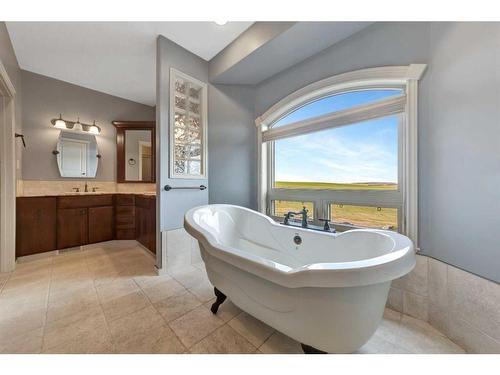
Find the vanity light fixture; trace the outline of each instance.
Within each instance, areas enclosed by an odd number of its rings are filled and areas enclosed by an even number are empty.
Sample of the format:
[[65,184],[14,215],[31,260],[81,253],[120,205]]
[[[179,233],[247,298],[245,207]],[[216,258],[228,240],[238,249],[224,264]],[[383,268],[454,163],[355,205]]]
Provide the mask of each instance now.
[[77,131],[78,131],[82,132],[83,130],[82,124],[80,122],[78,117],[76,124],[75,122],[73,125],[72,130]]
[[62,114],[60,114],[59,118],[54,121],[53,124],[54,127],[60,129],[67,129],[66,123],[62,118]]
[[66,120],[62,119],[62,115],[60,114],[59,118],[55,118],[51,120],[51,123],[54,128],[60,129],[68,131],[74,131],[82,133],[88,133],[96,135],[100,134],[101,128],[96,124],[95,119],[92,125],[81,123],[78,118],[76,122]]
[[93,125],[92,125],[88,128],[88,132],[92,134],[98,134],[100,133],[100,129],[96,124],[94,119]]

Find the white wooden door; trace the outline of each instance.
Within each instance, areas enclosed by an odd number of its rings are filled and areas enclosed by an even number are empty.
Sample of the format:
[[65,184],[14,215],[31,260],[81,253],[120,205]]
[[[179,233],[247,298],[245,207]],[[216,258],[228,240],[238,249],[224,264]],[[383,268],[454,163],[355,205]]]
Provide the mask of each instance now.
[[61,152],[62,156],[61,161],[62,166],[61,170],[64,177],[87,177],[87,154],[88,144],[77,140],[73,140],[65,139],[62,143],[62,147]]

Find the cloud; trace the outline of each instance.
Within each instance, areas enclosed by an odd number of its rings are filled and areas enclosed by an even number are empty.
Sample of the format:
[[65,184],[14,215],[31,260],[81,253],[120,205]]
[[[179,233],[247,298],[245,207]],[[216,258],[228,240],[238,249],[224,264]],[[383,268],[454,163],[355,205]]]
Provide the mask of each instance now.
[[[397,133],[380,120],[378,120],[382,126],[376,127],[376,123],[365,123],[366,127],[356,126],[339,128],[277,141],[276,146],[276,180],[293,181],[336,182],[344,183],[357,182],[397,182]],[[391,125],[397,125],[397,121]]]

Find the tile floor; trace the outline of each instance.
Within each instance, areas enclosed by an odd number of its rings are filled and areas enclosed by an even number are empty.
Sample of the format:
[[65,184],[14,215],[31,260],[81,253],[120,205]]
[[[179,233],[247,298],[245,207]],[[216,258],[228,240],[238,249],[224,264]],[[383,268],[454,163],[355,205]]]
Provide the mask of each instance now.
[[[113,241],[83,250],[76,250],[19,263],[15,272],[0,275],[0,353],[302,353],[300,344],[238,309],[228,299],[220,308],[216,317],[209,310],[213,297],[213,290],[201,264],[170,267],[167,275],[157,276],[154,269],[154,259],[133,241]],[[371,340],[360,349],[358,353],[463,353],[462,349],[426,323],[387,309],[382,324]]]

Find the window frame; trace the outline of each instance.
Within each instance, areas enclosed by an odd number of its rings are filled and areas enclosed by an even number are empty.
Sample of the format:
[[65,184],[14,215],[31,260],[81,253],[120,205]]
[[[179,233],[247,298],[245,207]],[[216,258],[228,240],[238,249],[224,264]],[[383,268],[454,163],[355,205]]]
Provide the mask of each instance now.
[[[271,215],[271,202],[275,200],[313,201],[315,220],[329,216],[330,203],[350,205],[361,205],[399,208],[398,225],[399,231],[409,236],[414,242],[417,249],[418,228],[417,143],[417,108],[418,82],[426,68],[426,64],[412,64],[407,66],[395,66],[364,69],[334,76],[311,84],[292,93],[274,105],[255,121],[258,131],[258,159],[259,196],[258,207],[260,212]],[[398,190],[338,190],[316,189],[282,189],[274,187],[274,141],[280,139],[375,119],[396,114],[400,117],[398,128]],[[403,89],[403,95],[379,100],[347,109],[295,122],[273,129],[272,125],[295,110],[321,98],[351,91],[372,90],[374,89]],[[350,226],[334,224],[340,228]]]

